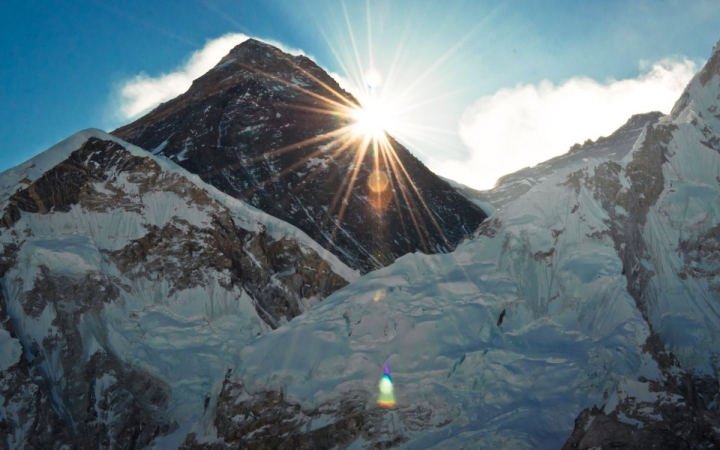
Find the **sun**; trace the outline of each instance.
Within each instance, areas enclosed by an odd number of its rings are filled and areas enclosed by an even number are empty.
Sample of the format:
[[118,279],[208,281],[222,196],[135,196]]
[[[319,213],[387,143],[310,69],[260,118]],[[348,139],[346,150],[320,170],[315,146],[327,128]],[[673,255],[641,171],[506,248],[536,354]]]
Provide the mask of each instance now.
[[354,110],[352,114],[352,118],[354,122],[354,130],[357,135],[364,137],[375,139],[375,140],[384,138],[386,132],[393,127],[393,119],[394,115],[391,107],[378,99],[366,99],[362,102],[362,106]]

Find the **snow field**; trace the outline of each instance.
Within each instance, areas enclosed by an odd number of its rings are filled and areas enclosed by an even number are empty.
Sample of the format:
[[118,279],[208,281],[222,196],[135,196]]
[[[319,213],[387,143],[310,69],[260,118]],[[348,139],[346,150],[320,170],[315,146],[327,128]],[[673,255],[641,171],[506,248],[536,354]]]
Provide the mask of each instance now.
[[[601,226],[602,215],[590,208],[581,208],[586,221],[567,214],[565,209],[537,203],[538,198],[574,197],[569,188],[550,183],[533,189],[527,204],[510,204],[496,216],[503,222],[503,234],[466,241],[452,254],[427,256],[420,254],[407,255],[390,266],[367,275],[334,294],[306,314],[243,348],[236,371],[251,390],[282,389],[287,397],[312,408],[359,390],[374,398],[385,357],[389,357],[398,407],[430,403],[435,414],[453,421],[449,429],[425,430],[409,443],[409,448],[435,442],[440,446],[477,440],[492,442],[502,430],[502,441],[530,448],[560,446],[568,436],[580,409],[603,401],[603,394],[614,390],[620,376],[635,374],[644,362],[639,348],[650,333],[631,297],[625,291],[618,256],[601,240],[586,237],[590,226]],[[551,229],[564,228],[562,247],[551,255],[552,263],[531,256],[553,247]],[[500,328],[495,324],[502,309],[508,311]],[[522,209],[526,214],[518,214],[512,209]]]

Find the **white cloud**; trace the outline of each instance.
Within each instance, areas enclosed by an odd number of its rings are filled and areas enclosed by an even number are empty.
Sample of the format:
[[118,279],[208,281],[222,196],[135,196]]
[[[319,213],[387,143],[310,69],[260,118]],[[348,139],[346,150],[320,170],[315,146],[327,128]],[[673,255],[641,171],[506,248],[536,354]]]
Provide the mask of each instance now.
[[430,168],[437,173],[480,190],[491,188],[499,177],[567,152],[574,143],[609,135],[627,121],[630,115],[658,110],[668,114],[696,70],[696,64],[686,59],[680,61],[666,59],[652,64],[641,62],[641,69],[646,71],[634,79],[612,80],[603,83],[584,77],[575,77],[559,85],[544,81],[537,85],[519,85],[514,88],[503,89],[490,96],[481,98],[465,111],[460,122],[460,136],[469,149],[469,157],[465,160],[428,161]]
[[[154,77],[141,73],[122,83],[118,92],[119,104],[118,115],[120,119],[126,120],[135,118],[149,111],[161,103],[170,100],[187,91],[194,80],[213,68],[231,49],[250,38],[250,36],[238,33],[232,33],[208,41],[203,48],[191,54],[187,61],[174,71]],[[302,50],[290,48],[272,40],[262,40],[286,52],[295,55],[305,55]]]

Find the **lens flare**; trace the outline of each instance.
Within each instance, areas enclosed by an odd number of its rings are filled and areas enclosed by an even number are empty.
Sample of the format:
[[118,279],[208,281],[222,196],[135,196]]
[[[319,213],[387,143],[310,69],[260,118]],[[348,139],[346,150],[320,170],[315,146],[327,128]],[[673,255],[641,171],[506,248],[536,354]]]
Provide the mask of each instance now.
[[374,171],[370,176],[368,180],[368,185],[371,191],[378,193],[385,191],[388,187],[389,183],[389,179],[385,172],[381,171]]
[[393,383],[390,375],[389,362],[386,358],[384,369],[384,373],[380,380],[378,387],[380,393],[377,402],[379,406],[384,407],[392,407],[396,405],[394,394]]
[[379,384],[379,387],[381,395],[390,395],[394,392],[393,391],[392,381],[389,376],[385,375],[383,375]]
[[379,301],[385,298],[386,294],[386,293],[385,289],[378,289],[375,293],[373,297],[373,301]]

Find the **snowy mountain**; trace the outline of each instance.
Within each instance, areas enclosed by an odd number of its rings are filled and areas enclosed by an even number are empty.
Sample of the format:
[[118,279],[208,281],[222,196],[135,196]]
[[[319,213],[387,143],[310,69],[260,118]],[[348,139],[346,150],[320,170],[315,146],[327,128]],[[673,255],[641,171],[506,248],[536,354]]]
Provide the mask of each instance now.
[[[112,132],[122,139],[170,159],[222,191],[298,227],[348,265],[364,273],[387,265],[408,252],[438,253],[450,251],[479,225],[487,214],[461,196],[448,184],[431,172],[404,147],[390,138],[394,155],[388,162],[370,150],[359,160],[358,143],[339,132],[353,120],[347,110],[358,107],[357,100],[340,88],[336,81],[307,57],[289,55],[270,45],[251,39],[235,47],[216,67],[196,80],[188,91],[132,123]],[[377,165],[389,174],[391,188],[380,194],[372,191],[368,180]]]
[[[720,42],[668,116],[639,115],[609,137],[575,147],[566,155],[504,178],[493,191],[457,193],[449,183],[429,176],[411,176],[441,224],[457,241],[479,214],[472,202],[491,205],[495,213],[450,253],[426,230],[438,254],[402,253],[418,248],[409,237],[382,258],[374,253],[394,232],[389,217],[411,217],[402,204],[381,214],[369,213],[361,189],[347,202],[366,212],[341,225],[348,240],[327,252],[327,236],[320,231],[322,182],[340,190],[324,173],[349,169],[342,155],[322,156],[324,146],[293,157],[302,163],[313,150],[322,161],[310,167],[283,164],[262,149],[283,147],[268,140],[274,127],[298,140],[329,129],[305,121],[317,116],[293,114],[286,83],[271,86],[267,72],[293,83],[333,82],[308,59],[287,57],[254,40],[237,48],[185,94],[117,133],[130,139],[147,139],[146,150],[98,130],[83,130],[22,165],[0,174],[0,439],[9,448],[412,448],[716,448],[720,446],[718,363],[720,355]],[[391,376],[395,403],[379,404],[379,379]],[[395,147],[411,175],[425,170]],[[277,194],[277,218],[234,197],[269,208]],[[312,234],[281,220],[303,216]],[[289,187],[268,176],[274,170],[288,177]],[[249,138],[244,113],[258,121]],[[358,234],[362,227],[373,231],[377,244]],[[269,121],[289,117],[291,126]],[[390,265],[360,277],[360,271]],[[305,205],[298,216],[293,205]]]
[[86,130],[74,135],[22,165],[0,174],[0,243],[0,305],[0,393],[3,401],[0,440],[11,448],[142,448],[155,438],[201,416],[205,395],[225,372],[232,354],[249,342],[310,308],[331,293],[359,276],[298,229],[217,191],[181,168],[98,130]]
[[[207,412],[185,441],[185,448],[391,448],[715,448],[720,446],[718,363],[720,349],[720,43],[703,69],[695,76],[669,117],[639,116],[606,141],[577,148],[529,182],[528,190],[503,197],[498,211],[452,253],[436,255],[411,254],[348,285],[305,314],[242,349],[232,370],[215,390]],[[378,386],[386,357],[392,370],[397,405],[391,409],[377,406]]]

